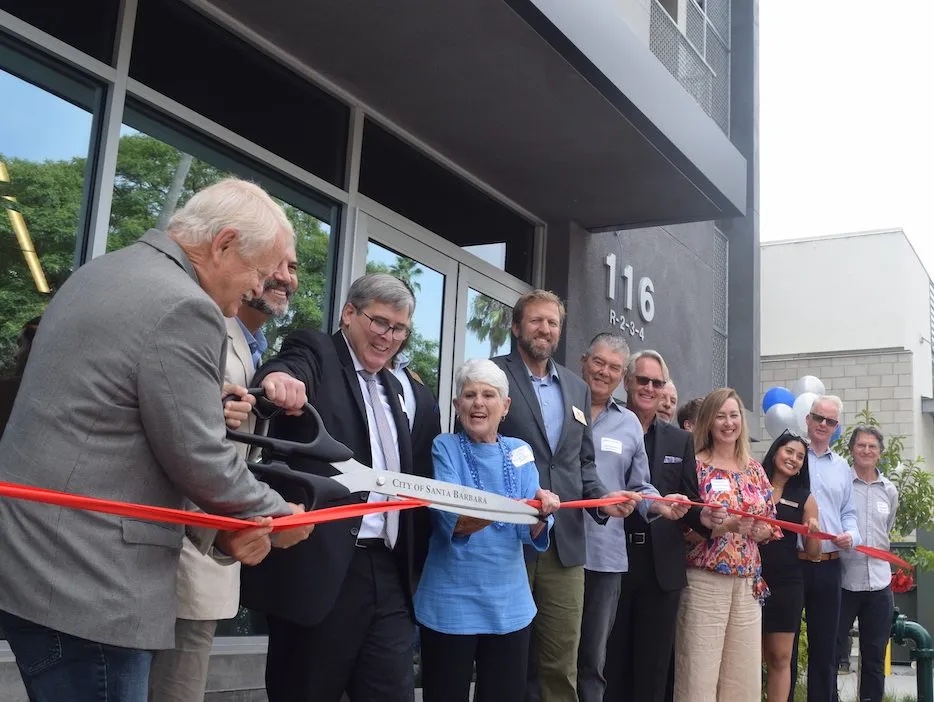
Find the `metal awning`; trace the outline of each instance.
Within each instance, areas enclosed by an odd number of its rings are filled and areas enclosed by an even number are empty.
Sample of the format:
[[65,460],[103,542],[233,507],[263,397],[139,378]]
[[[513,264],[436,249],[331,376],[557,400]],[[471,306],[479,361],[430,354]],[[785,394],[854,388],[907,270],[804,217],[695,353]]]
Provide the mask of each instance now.
[[543,220],[572,220],[589,229],[636,226],[735,217],[746,211],[746,161],[726,136],[652,54],[646,40],[634,35],[615,0],[472,0],[463,3],[434,0],[211,0],[212,5],[319,73],[386,120],[403,129]]

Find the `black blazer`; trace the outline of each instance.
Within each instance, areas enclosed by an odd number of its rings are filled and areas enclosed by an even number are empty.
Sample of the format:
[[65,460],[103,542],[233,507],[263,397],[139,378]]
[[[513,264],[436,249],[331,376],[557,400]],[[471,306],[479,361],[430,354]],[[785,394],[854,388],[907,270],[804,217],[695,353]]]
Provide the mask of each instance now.
[[[532,448],[542,487],[555,493],[563,500],[603,497],[607,491],[597,475],[594,459],[594,450],[590,419],[590,390],[583,380],[562,366],[555,363],[564,402],[564,425],[555,451],[550,450],[540,405],[523,360],[516,350],[510,354],[491,359],[505,372],[509,382],[511,405],[509,411],[500,428],[501,435],[522,439]],[[580,509],[557,511],[551,536],[554,541],[560,561],[566,567],[583,565],[586,559],[584,519],[593,517],[601,523],[607,520],[597,516],[596,510],[590,510],[591,517],[586,517]],[[527,547],[526,558],[534,558],[538,553]]]
[[[287,550],[274,549],[260,565],[242,568],[241,576],[241,601],[244,606],[306,626],[318,624],[333,607],[344,581],[362,519],[356,518],[319,524],[307,540]],[[371,466],[371,453],[365,406],[356,371],[343,335],[339,331],[330,337],[318,331],[298,330],[286,338],[278,355],[262,366],[252,381],[254,387],[270,372],[284,371],[305,383],[309,400],[319,412],[329,433],[353,450],[355,459]],[[415,524],[411,509],[400,513],[399,537],[393,552],[410,604],[415,585]],[[380,370],[379,379],[386,389],[399,439],[400,466],[403,472],[413,473],[412,449],[408,421],[398,401],[403,388],[389,370]],[[313,425],[306,418],[279,415],[270,423],[270,436],[305,441],[312,439]],[[330,464],[299,458],[289,464],[295,469],[326,476],[338,474]],[[290,485],[275,485],[282,495],[292,501],[301,499]],[[357,493],[333,505],[366,501],[369,493]],[[430,475],[430,466],[418,466],[419,474]]]
[[[648,456],[652,483],[661,495],[676,493],[684,494],[689,500],[700,501],[698,488],[696,462],[692,434],[657,418],[654,421],[654,448],[653,455]],[[684,527],[688,526],[706,536],[710,532],[700,523],[700,508],[694,507],[680,520],[656,519],[649,524],[656,578],[661,591],[674,591],[686,586],[685,544],[683,536]],[[627,519],[626,529],[628,533],[645,530],[645,522],[633,515]]]
[[[413,472],[420,475],[433,476],[432,455],[432,447],[435,437],[441,433],[440,414],[438,403],[431,390],[406,367],[404,371],[409,380],[415,395],[416,409],[411,429],[411,437],[413,461]],[[412,515],[415,525],[414,534],[415,538],[413,564],[416,574],[422,572],[427,555],[429,538],[431,529],[430,513],[428,509],[408,510]]]

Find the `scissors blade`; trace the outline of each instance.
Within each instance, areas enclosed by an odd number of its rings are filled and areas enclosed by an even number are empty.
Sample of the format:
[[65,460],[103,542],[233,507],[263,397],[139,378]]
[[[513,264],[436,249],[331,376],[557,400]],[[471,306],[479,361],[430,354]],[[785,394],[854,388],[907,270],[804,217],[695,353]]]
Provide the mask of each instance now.
[[[530,524],[538,521],[539,512],[536,508],[523,502],[501,495],[461,485],[404,473],[373,470],[353,459],[331,463],[342,474],[332,478],[343,485],[351,492],[368,491],[394,497],[419,499],[431,503],[432,507],[446,511],[473,516],[482,512],[481,518],[514,523]],[[516,521],[519,516],[533,519]]]
[[491,511],[445,505],[429,504],[430,508],[485,520],[490,521],[531,525],[539,523],[541,520],[538,516],[524,513]]

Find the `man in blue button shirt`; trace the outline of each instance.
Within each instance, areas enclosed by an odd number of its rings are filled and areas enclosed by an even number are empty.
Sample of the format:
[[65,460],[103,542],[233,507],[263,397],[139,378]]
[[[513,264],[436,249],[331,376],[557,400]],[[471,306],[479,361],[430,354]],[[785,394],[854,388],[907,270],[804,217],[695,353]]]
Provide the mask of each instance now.
[[[646,498],[660,493],[651,483],[651,475],[643,438],[643,427],[636,415],[612,397],[620,383],[629,355],[629,346],[618,333],[606,332],[594,337],[587,352],[582,357],[582,377],[592,392],[590,407],[597,473],[607,489],[635,491]],[[584,605],[578,661],[578,697],[580,702],[603,702],[606,685],[604,674],[607,644],[616,615],[623,575],[628,569],[625,520],[612,520],[603,526],[587,519],[585,523],[586,539],[585,584]],[[637,506],[638,511],[649,524],[660,516],[673,520],[681,519],[688,511],[688,507],[644,499]],[[687,499],[683,494],[674,493],[668,497]]]
[[[522,438],[533,449],[542,487],[558,494],[562,501],[606,496],[607,491],[596,473],[590,418],[590,390],[580,378],[553,360],[565,314],[563,302],[551,291],[535,290],[520,298],[513,309],[512,330],[517,345],[512,354],[492,359],[506,372],[510,388],[511,408],[501,425],[501,435]],[[628,501],[585,514],[580,510],[561,510],[556,516],[550,548],[542,553],[526,551],[526,563],[538,613],[534,621],[527,700],[547,702],[577,702],[577,659],[584,594],[585,518],[605,522],[607,517],[625,517],[633,511],[638,494]]]
[[[841,550],[849,550],[861,543],[853,497],[852,472],[845,459],[829,448],[831,438],[838,424],[843,403],[838,396],[829,395],[816,398],[806,419],[809,440],[808,459],[811,482],[811,492],[818,504],[821,531],[837,535],[832,541],[823,541],[820,558],[812,561],[801,551],[805,593],[805,615],[808,625],[807,699],[811,702],[830,702],[834,699],[836,683],[836,634],[839,623],[842,582],[839,556]],[[797,644],[792,659],[792,681],[797,679]],[[793,702],[794,684],[788,702]]]

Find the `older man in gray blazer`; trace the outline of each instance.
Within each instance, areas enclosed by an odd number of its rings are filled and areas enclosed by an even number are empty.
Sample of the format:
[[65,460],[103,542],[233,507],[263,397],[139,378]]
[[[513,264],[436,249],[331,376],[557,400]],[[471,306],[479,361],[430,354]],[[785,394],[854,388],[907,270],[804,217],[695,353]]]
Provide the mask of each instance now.
[[[269,516],[299,511],[252,477],[235,446],[224,438],[224,412],[220,400],[226,338],[224,316],[236,314],[244,294],[261,295],[263,283],[282,262],[293,235],[284,213],[258,186],[229,179],[199,192],[173,216],[165,233],[151,229],[135,244],[92,261],[75,272],[58,292],[45,313],[0,450],[0,480],[117,500],[178,508],[188,499],[207,512],[258,519],[258,527],[218,541],[246,562],[258,562],[269,551]],[[14,500],[0,500],[0,622],[33,702],[76,700],[145,701],[152,649],[172,647],[176,605],[176,569],[183,527]],[[297,411],[304,401],[304,388],[279,382],[266,390],[289,411]],[[308,535],[300,533],[288,536],[282,546]]]
[[[590,390],[581,379],[552,359],[560,337],[565,311],[562,301],[550,291],[534,290],[520,298],[513,309],[512,332],[518,345],[513,353],[493,359],[506,373],[510,386],[511,408],[501,426],[501,434],[521,438],[532,447],[542,487],[558,494],[562,501],[607,496],[607,491],[597,475],[589,414],[591,403]],[[584,597],[585,517],[605,522],[607,516],[624,517],[632,512],[639,495],[618,490],[610,495],[630,496],[630,500],[586,515],[580,510],[563,510],[556,514],[550,549],[540,555],[526,550],[527,566],[538,613],[533,623],[533,637],[527,698],[547,702],[577,702],[577,657]]]

